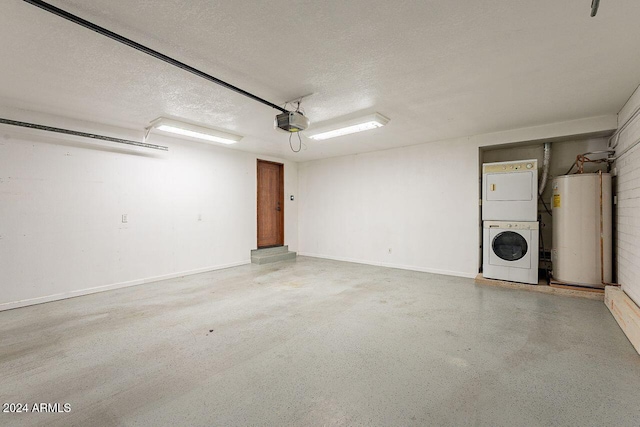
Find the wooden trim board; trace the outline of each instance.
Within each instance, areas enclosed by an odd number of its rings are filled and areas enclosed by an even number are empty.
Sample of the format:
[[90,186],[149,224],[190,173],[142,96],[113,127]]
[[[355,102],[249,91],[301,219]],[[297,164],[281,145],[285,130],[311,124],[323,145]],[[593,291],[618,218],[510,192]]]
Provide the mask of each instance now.
[[611,312],[613,316],[635,349],[640,355],[640,307],[621,289],[614,286],[606,286],[605,291],[605,303]]
[[478,274],[475,279],[475,283],[481,285],[488,285],[512,289],[516,289],[528,291],[567,296],[584,298],[603,301],[604,299],[604,294],[590,291],[586,291],[575,289],[568,289],[552,287],[541,281],[538,285],[534,285],[498,280],[484,278],[482,274]]
[[586,292],[593,292],[597,293],[604,294],[604,288],[596,288],[583,286],[571,285],[558,282],[552,280],[549,285],[550,286],[554,288],[569,289],[574,290],[578,290]]

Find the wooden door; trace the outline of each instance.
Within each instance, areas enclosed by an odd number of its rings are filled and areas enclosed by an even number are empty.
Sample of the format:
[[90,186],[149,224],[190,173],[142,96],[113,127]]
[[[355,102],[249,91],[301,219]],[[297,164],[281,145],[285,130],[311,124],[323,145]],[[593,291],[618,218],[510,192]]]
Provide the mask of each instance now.
[[260,248],[284,245],[284,172],[282,164],[260,160],[257,160],[257,247]]

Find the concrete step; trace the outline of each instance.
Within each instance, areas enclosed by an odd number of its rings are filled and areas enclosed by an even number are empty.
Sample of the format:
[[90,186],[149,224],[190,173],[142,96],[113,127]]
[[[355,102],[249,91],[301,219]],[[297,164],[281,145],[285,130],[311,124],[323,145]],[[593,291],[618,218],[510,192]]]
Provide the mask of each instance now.
[[276,253],[252,255],[251,262],[255,264],[264,264],[271,263],[288,260],[295,260],[297,255],[296,252],[286,251],[288,252],[282,252]]
[[251,256],[258,256],[269,255],[288,252],[288,245],[283,245],[285,246],[280,246],[260,249],[254,250],[251,251]]

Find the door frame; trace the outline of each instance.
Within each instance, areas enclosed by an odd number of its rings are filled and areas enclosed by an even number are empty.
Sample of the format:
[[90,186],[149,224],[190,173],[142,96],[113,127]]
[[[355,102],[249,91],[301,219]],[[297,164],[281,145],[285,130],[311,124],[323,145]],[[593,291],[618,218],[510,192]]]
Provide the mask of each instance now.
[[[257,158],[256,167],[256,205],[257,209],[256,214],[256,246],[258,249],[271,247],[284,246],[284,230],[285,226],[284,219],[284,212],[285,208],[284,197],[284,164],[277,162],[265,160]],[[260,178],[259,168],[261,163],[271,164],[279,167],[279,183],[278,181],[279,192],[278,196],[280,203],[281,209],[278,216],[278,220],[280,225],[279,229],[278,242],[276,245],[266,246],[258,246],[258,240],[260,224],[260,210],[261,210],[259,194],[260,188],[259,182]]]

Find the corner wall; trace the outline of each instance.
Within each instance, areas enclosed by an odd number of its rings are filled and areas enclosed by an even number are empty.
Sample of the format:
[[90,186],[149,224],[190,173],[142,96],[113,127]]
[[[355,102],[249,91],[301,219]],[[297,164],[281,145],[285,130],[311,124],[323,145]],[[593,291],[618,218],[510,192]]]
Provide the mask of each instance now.
[[614,131],[616,124],[616,116],[603,116],[523,129],[436,142],[407,147],[307,162],[299,164],[299,253],[304,255],[474,278],[478,271],[480,240],[479,203],[479,147],[527,141],[540,141],[550,138],[569,137]]
[[[625,126],[612,141],[616,151],[616,156],[622,155],[614,164],[616,174],[615,187],[616,185],[617,204],[615,208],[615,223],[616,227],[615,242],[615,249],[617,257],[617,280],[622,286],[623,291],[640,306],[640,144],[630,149],[633,144],[640,140],[640,114],[634,115],[640,108],[640,86],[618,114],[619,128]],[[621,153],[630,148],[625,154]]]
[[[153,143],[170,146],[168,153],[46,133],[3,125],[0,133],[0,310],[194,273],[250,263],[250,250],[256,248],[256,158],[285,163],[285,194],[297,194],[297,164],[277,159],[185,140],[154,136]],[[125,130],[98,125],[49,118],[48,124],[138,140],[140,135]],[[295,251],[297,246],[297,202],[286,198],[285,205],[285,242]],[[128,215],[128,223],[122,223],[122,214]],[[32,121],[43,122],[41,116]]]

